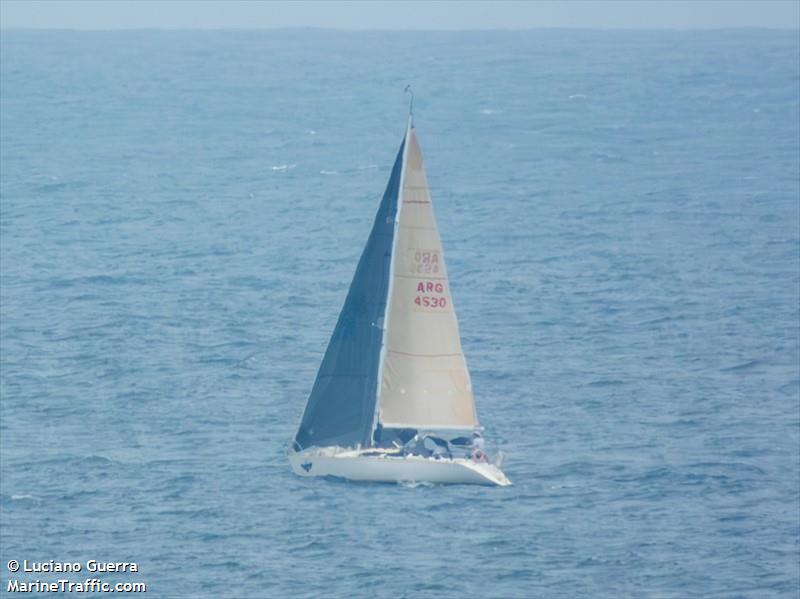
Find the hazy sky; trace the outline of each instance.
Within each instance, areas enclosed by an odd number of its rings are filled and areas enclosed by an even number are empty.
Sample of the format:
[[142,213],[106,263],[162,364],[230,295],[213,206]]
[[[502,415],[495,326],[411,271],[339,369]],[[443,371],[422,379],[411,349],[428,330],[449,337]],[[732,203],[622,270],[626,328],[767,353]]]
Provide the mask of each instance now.
[[544,27],[611,28],[722,28],[733,27],[800,28],[800,0],[720,0],[676,1],[628,0],[505,2],[466,1],[434,2],[401,1],[395,2],[277,2],[198,0],[164,1],[38,1],[0,0],[0,28],[126,29],[131,28],[245,28],[324,27],[350,29],[518,29]]

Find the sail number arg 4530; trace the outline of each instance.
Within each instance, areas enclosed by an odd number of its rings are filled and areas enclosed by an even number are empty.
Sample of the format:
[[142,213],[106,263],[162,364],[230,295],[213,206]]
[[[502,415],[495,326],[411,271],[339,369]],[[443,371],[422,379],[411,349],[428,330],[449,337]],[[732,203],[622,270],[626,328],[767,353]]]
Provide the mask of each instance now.
[[423,281],[419,281],[416,290],[416,296],[413,302],[418,306],[428,308],[445,308],[447,304],[447,300],[444,294],[444,286],[441,282]]

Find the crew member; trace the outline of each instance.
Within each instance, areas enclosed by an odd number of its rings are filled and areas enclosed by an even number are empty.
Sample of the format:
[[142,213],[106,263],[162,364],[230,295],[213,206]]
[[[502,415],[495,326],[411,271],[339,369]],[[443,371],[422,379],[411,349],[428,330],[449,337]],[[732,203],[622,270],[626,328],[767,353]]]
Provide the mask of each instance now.
[[472,459],[477,462],[488,462],[488,457],[485,450],[485,442],[480,432],[476,430],[473,434],[471,443],[472,455]]

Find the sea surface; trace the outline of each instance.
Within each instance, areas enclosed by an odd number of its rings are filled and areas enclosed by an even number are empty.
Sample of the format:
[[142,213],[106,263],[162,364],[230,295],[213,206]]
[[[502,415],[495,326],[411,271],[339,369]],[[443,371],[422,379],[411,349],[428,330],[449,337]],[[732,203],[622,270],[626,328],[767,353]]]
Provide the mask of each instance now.
[[[797,598],[800,594],[800,45],[798,31],[701,31],[361,32],[286,30],[276,31],[3,32],[0,36],[0,595],[8,589],[7,560],[137,562],[138,574],[100,574],[101,579],[145,582],[152,597],[377,598]],[[285,457],[406,127],[409,82],[416,93],[414,108],[481,421],[491,450],[505,451],[510,488],[346,483],[294,476]],[[17,577],[49,582],[65,576],[45,573]],[[92,578],[85,568],[70,580]]]

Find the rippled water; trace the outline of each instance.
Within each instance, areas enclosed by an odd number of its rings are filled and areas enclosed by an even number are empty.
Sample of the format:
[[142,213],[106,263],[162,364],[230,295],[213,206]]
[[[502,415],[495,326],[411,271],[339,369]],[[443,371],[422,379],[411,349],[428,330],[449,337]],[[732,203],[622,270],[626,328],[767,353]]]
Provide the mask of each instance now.
[[[797,597],[800,580],[800,320],[800,126],[798,32],[680,32],[353,33],[302,30],[278,32],[2,32],[1,215],[0,585],[6,586],[8,559],[136,561],[153,596],[366,597]],[[407,82],[417,89],[415,110],[480,415],[492,445],[507,452],[511,488],[372,485],[301,479],[292,474],[283,453],[299,419],[403,133]]]

